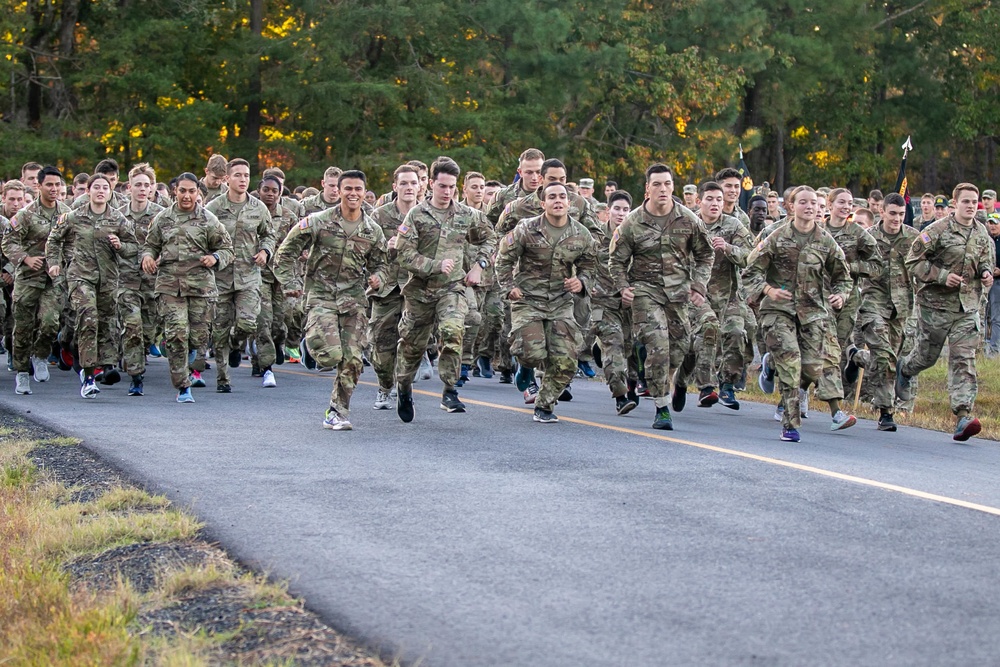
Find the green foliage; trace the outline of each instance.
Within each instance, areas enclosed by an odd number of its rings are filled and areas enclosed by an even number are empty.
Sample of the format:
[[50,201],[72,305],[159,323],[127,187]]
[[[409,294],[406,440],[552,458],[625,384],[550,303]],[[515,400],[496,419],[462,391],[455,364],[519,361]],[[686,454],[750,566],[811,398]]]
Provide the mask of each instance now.
[[[315,182],[328,164],[363,168],[380,188],[401,160],[449,154],[465,166],[506,180],[523,148],[535,146],[568,162],[572,176],[591,175],[638,187],[641,171],[652,160],[670,161],[684,180],[696,181],[735,161],[741,142],[755,178],[785,185],[797,182],[846,185],[859,189],[892,184],[904,136],[914,134],[911,183],[926,166],[925,190],[960,174],[971,180],[992,178],[995,128],[1000,124],[1000,72],[994,44],[1000,9],[967,0],[853,0],[826,4],[802,0],[596,0],[585,2],[471,0],[460,4],[429,0],[291,0],[287,2],[179,0],[3,0],[0,70],[1,173],[12,174],[28,159],[58,163],[71,173],[88,170],[102,157],[152,162],[162,178],[201,168],[210,153],[256,158],[260,167],[280,163],[294,182]],[[264,11],[259,35],[251,27],[254,8]]]

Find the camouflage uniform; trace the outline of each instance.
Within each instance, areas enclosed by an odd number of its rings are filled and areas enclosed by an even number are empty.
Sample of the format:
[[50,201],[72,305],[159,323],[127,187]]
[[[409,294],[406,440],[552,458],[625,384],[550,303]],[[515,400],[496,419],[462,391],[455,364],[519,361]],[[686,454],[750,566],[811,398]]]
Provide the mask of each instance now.
[[230,374],[227,359],[231,350],[242,350],[246,339],[258,334],[258,352],[261,368],[268,368],[275,362],[276,354],[269,330],[259,332],[257,322],[261,307],[261,270],[253,257],[263,249],[269,257],[273,256],[276,240],[272,220],[266,206],[258,199],[249,195],[242,204],[233,203],[227,196],[214,199],[206,208],[224,225],[233,243],[234,261],[215,273],[218,293],[212,327],[213,346],[218,363],[217,378],[218,386],[230,384]]
[[[496,235],[483,213],[453,201],[447,210],[436,210],[427,200],[411,209],[397,231],[397,255],[400,268],[411,273],[402,290],[404,304],[400,323],[395,376],[399,392],[409,392],[428,341],[436,323],[440,350],[437,370],[446,390],[452,390],[459,377],[465,319],[468,305],[465,293],[463,262],[466,242],[479,248],[475,260],[491,261],[496,244]],[[440,273],[441,262],[446,259],[454,260],[455,266],[449,274]]]
[[[826,401],[844,398],[839,363],[840,353],[831,326],[833,315],[827,298],[832,295],[849,296],[853,286],[843,252],[831,235],[817,225],[807,234],[801,233],[790,223],[779,227],[758,244],[748,259],[744,276],[749,297],[761,302],[759,321],[767,348],[772,357],[785,408],[782,421],[784,428],[799,428],[801,421],[798,389],[817,383],[816,397]],[[789,301],[779,301],[763,294],[767,287],[788,290],[794,297]]]
[[12,314],[14,321],[12,344],[14,371],[29,372],[32,356],[45,360],[50,353],[59,329],[59,320],[65,299],[65,278],[61,276],[55,279],[49,277],[45,261],[38,270],[30,269],[23,261],[28,257],[45,257],[45,246],[50,232],[58,217],[71,210],[59,201],[52,209],[43,208],[40,197],[15,214],[2,240],[3,253],[15,267]]
[[626,394],[628,390],[628,381],[636,379],[635,375],[629,376],[629,360],[635,357],[632,353],[634,342],[632,327],[631,307],[623,306],[608,268],[609,252],[611,232],[607,226],[599,239],[594,239],[597,247],[598,264],[591,293],[592,312],[591,323],[592,331],[601,348],[604,375],[613,397],[617,398]]
[[[388,254],[387,277],[378,290],[372,290],[369,294],[371,309],[368,335],[372,348],[371,362],[376,374],[380,389],[386,393],[390,392],[394,384],[397,346],[399,342],[399,326],[403,308],[403,299],[398,281],[398,266],[395,261],[397,252],[393,250]],[[395,201],[391,201],[375,209],[373,217],[387,239],[392,239],[404,218]]]
[[274,274],[281,283],[290,283],[296,280],[295,267],[304,249],[308,251],[305,279],[307,319],[305,337],[309,351],[321,368],[338,369],[329,405],[345,419],[349,414],[351,398],[363,368],[362,352],[365,336],[365,288],[368,275],[377,275],[383,283],[387,281],[387,250],[385,237],[379,224],[363,212],[353,232],[348,232],[355,224],[344,220],[340,205],[305,217],[291,229],[280,246],[275,257]]
[[[901,372],[907,376],[915,376],[936,362],[945,343],[949,344],[948,381],[951,409],[956,415],[961,411],[972,411],[977,393],[976,351],[982,337],[979,319],[979,309],[984,290],[981,281],[982,272],[993,272],[995,265],[995,246],[984,226],[976,220],[968,227],[959,224],[952,214],[925,228],[913,243],[904,263],[916,282],[916,303],[918,307],[917,331],[913,350],[901,360]],[[959,274],[965,282],[955,289],[944,285],[949,273]]]
[[533,368],[542,367],[545,372],[535,403],[537,408],[551,411],[561,393],[574,376],[582,334],[574,315],[574,296],[564,288],[564,280],[575,277],[582,282],[584,292],[591,290],[597,266],[596,242],[583,225],[570,217],[564,228],[553,228],[542,215],[523,220],[501,240],[497,263],[497,277],[503,294],[509,294],[516,286],[522,293],[522,299],[511,302],[512,327],[511,350],[522,366]]
[[731,212],[727,212],[723,211],[723,215],[727,215],[735,218],[749,231],[751,227],[751,222],[747,213],[737,203]]
[[888,235],[880,223],[871,228],[871,234],[878,247],[880,268],[861,282],[861,302],[857,324],[868,350],[858,350],[854,359],[857,365],[866,369],[866,379],[870,379],[873,395],[873,405],[880,410],[892,414],[895,402],[893,386],[897,359],[902,350],[905,324],[913,309],[913,284],[905,260],[918,232],[905,224],[895,236]]
[[[136,257],[120,257],[119,265],[118,313],[121,325],[122,349],[125,371],[130,375],[142,375],[145,371],[145,357],[147,348],[158,340],[161,327],[157,310],[154,290],[155,278],[143,272]],[[144,244],[153,219],[164,208],[149,201],[143,212],[133,212],[129,204],[118,210],[131,222],[138,245]]]
[[[121,259],[135,261],[138,247],[132,224],[118,211],[108,206],[102,214],[95,214],[88,203],[61,217],[50,232],[46,247],[46,262],[48,266],[58,266],[63,258],[68,262],[66,277],[70,300],[76,315],[75,329],[79,364],[88,371],[116,363],[118,356],[115,305],[119,281],[119,263]],[[120,249],[115,250],[108,239],[111,234],[117,236],[121,243]]]
[[[728,245],[725,250],[714,251],[714,262],[710,281],[707,286],[707,297],[704,304],[693,308],[694,343],[675,379],[675,386],[687,387],[689,374],[693,371],[693,378],[698,389],[717,386],[717,377],[721,377],[721,384],[735,384],[740,378],[744,367],[746,339],[745,305],[740,295],[740,274],[754,245],[749,229],[732,216],[724,214],[713,224],[704,223],[710,239],[716,237],[722,238]],[[721,367],[717,362],[721,351]]]
[[218,186],[213,188],[209,188],[203,177],[200,182],[204,185],[207,191],[207,194],[204,198],[204,204],[206,205],[212,201],[228,192],[228,184],[223,181],[220,181]]
[[326,201],[321,192],[306,198],[301,201],[301,207],[305,215],[309,215],[326,210],[335,206],[341,202],[338,200],[332,203]]
[[[179,391],[189,387],[188,350],[201,350],[208,346],[212,300],[218,295],[215,273],[232,263],[234,256],[232,239],[226,229],[215,215],[199,204],[190,212],[182,211],[176,203],[158,214],[151,223],[142,251],[140,260],[149,257],[158,262],[154,289],[157,296],[158,312],[163,321],[166,354],[168,358],[172,383]],[[200,259],[206,255],[215,255],[218,262],[211,268],[203,267]],[[193,365],[198,370],[203,369],[204,359],[197,358]]]
[[617,293],[630,286],[634,288],[635,297],[632,304],[633,324],[638,341],[646,347],[645,375],[649,389],[658,409],[667,407],[671,368],[678,368],[691,347],[691,328],[688,305],[692,291],[707,297],[707,285],[711,276],[714,254],[707,231],[701,221],[688,209],[677,203],[666,217],[659,218],[648,213],[645,203],[632,212],[613,234],[610,249],[609,268]]
[[[285,345],[287,333],[285,287],[277,280],[273,272],[274,258],[270,257],[267,265],[261,269],[260,310],[257,322],[257,332],[254,339],[256,343],[256,353],[252,355],[253,364],[262,368],[267,366],[260,363],[261,355],[269,340],[276,357],[280,348]],[[274,209],[268,209],[275,232],[275,246],[279,245],[298,221],[290,210],[276,203]]]

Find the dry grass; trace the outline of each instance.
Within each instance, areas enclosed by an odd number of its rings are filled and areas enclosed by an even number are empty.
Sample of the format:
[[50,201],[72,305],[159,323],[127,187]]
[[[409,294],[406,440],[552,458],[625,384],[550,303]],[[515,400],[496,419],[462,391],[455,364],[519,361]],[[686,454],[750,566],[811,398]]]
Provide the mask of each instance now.
[[[949,395],[947,389],[947,361],[942,357],[935,366],[920,374],[918,394],[914,410],[912,414],[896,413],[895,418],[898,424],[952,433],[955,425],[955,418],[950,409]],[[980,355],[977,360],[978,383],[979,389],[974,414],[981,421],[983,428],[980,437],[993,440],[1000,440],[1000,365],[1000,359],[988,359]],[[777,405],[779,397],[777,393],[769,396],[762,393],[757,385],[756,375],[751,374],[748,378],[746,391],[740,394],[741,399]],[[868,406],[861,404],[855,412],[860,417],[877,418],[877,413]],[[826,404],[812,399],[810,403],[810,412],[816,411],[829,412]],[[853,396],[845,404],[853,408]]]

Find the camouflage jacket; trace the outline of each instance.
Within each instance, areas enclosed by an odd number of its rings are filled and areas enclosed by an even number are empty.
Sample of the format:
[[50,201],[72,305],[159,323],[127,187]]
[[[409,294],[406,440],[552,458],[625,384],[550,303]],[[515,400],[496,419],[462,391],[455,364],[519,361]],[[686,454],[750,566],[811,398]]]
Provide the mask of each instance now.
[[[982,224],[974,220],[969,228],[961,224],[951,215],[930,225],[921,232],[913,242],[905,262],[916,283],[916,302],[919,306],[952,312],[979,312],[983,288],[980,277],[984,271],[993,272],[995,265],[995,244]],[[945,285],[949,272],[961,275],[965,282],[959,287],[952,288]]]
[[[818,225],[815,226],[804,246],[799,250],[794,224],[790,223],[780,227],[759,243],[748,258],[744,278],[750,300],[761,302],[760,313],[779,312],[798,319],[802,325],[832,316],[833,311],[826,298],[833,294],[840,295],[846,301],[852,289],[852,283],[843,252],[831,235]],[[793,298],[789,301],[779,301],[763,294],[767,286],[791,291]]]
[[[435,210],[427,200],[411,209],[397,231],[397,257],[400,268],[411,274],[402,289],[403,296],[430,302],[435,301],[448,292],[464,293],[464,261],[467,242],[478,249],[475,261],[484,260],[491,263],[496,245],[496,234],[483,214],[453,201],[447,210]],[[441,261],[451,258],[456,263],[451,272],[446,274],[440,272]]]
[[15,280],[27,285],[44,286],[49,279],[45,262],[39,270],[30,269],[23,261],[28,257],[46,257],[45,247],[50,231],[54,227],[58,217],[69,212],[70,208],[59,201],[52,209],[43,208],[40,197],[11,217],[9,229],[3,234],[2,243],[3,253],[16,268]]
[[305,273],[306,309],[316,304],[334,305],[341,313],[365,308],[367,279],[371,275],[377,275],[382,282],[387,281],[387,247],[384,233],[375,220],[363,212],[357,227],[350,235],[345,231],[341,207],[337,206],[308,216],[291,229],[279,247],[275,257],[274,272],[279,281],[285,284],[295,280],[295,265],[304,250],[308,250]]
[[543,215],[524,219],[501,239],[497,263],[497,278],[502,293],[506,295],[517,286],[524,295],[520,302],[547,313],[566,308],[573,309],[573,295],[564,288],[564,279],[576,277],[582,282],[584,295],[592,289],[597,268],[597,253],[595,241],[586,228],[571,217],[554,243],[550,243],[544,230],[547,224]]
[[881,268],[881,264],[877,245],[869,232],[856,223],[848,221],[839,228],[828,224],[825,229],[834,239],[842,249],[853,281],[857,282],[861,278],[876,275]]
[[[119,265],[121,259],[136,261],[139,247],[134,232],[133,224],[118,211],[108,206],[102,214],[93,213],[89,203],[60,217],[50,232],[46,247],[46,262],[48,266],[66,265],[66,281],[80,281],[89,283],[104,291],[117,289],[119,280]],[[108,238],[115,234],[121,242],[121,247],[115,251]]]
[[[224,226],[215,215],[199,204],[190,212],[181,211],[176,203],[157,214],[150,226],[141,254],[141,258],[149,257],[158,262],[158,268],[156,273],[155,292],[186,297],[214,297],[218,295],[215,278],[215,271],[223,268],[232,262],[234,256],[232,239]],[[200,264],[202,256],[215,254],[219,260],[211,269]]]
[[282,196],[279,202],[282,206],[292,211],[296,216],[298,220],[306,216],[307,214],[303,205],[303,202],[293,197]]
[[630,286],[634,288],[635,294],[653,299],[657,303],[685,303],[689,301],[691,290],[706,296],[715,254],[704,225],[688,208],[675,203],[663,224],[649,214],[645,202],[638,208],[633,210],[613,234],[609,251],[609,269],[617,293]]
[[486,209],[485,214],[492,226],[496,228],[500,218],[506,207],[510,203],[518,199],[531,195],[532,193],[524,190],[522,186],[523,182],[519,180],[518,181],[503,188],[496,192],[492,204]]
[[714,250],[714,261],[710,280],[707,287],[708,297],[714,310],[718,310],[737,298],[741,285],[741,270],[746,267],[747,258],[754,247],[754,241],[748,227],[744,226],[737,218],[723,213],[713,225],[703,222],[710,238],[719,237],[729,244],[726,250]]
[[742,209],[738,203],[734,207],[732,214],[723,212],[723,214],[737,219],[748,231],[751,227],[751,222],[747,213]]
[[885,318],[906,319],[912,311],[914,296],[913,282],[905,262],[908,253],[918,232],[911,227],[903,225],[899,233],[893,237],[885,232],[881,223],[872,227],[870,232],[879,249],[880,270],[874,275],[862,280],[860,313],[868,312],[877,314]]
[[[121,257],[119,263],[119,286],[127,289],[152,291],[155,284],[155,277],[142,272],[138,256],[129,258]],[[137,213],[131,210],[131,204],[127,204],[118,210],[132,223],[135,236],[140,247],[144,244],[152,221],[158,213],[165,208],[153,202],[148,202],[145,210]]]
[[[536,192],[507,203],[499,218],[496,227],[498,236],[503,235],[512,230],[521,220],[531,217],[540,216],[543,212],[542,203]],[[586,228],[597,241],[605,234],[593,208],[584,198],[577,194],[569,193],[569,200],[568,215]]]
[[[275,247],[278,247],[291,230],[299,221],[291,210],[278,203],[273,209],[268,209],[274,230],[275,242]],[[273,253],[268,262],[261,270],[261,276],[264,283],[271,284],[279,282],[273,272],[274,258]],[[301,283],[301,270],[299,273],[299,283]]]
[[[375,209],[372,216],[383,232],[387,240],[392,238],[402,224],[405,216],[401,213],[395,201],[391,200]],[[388,254],[387,277],[379,289],[369,291],[369,296],[376,298],[384,298],[390,294],[399,287],[399,268],[397,260],[397,254],[396,250],[390,250]]]
[[304,215],[308,215],[328,209],[340,203],[339,200],[333,203],[328,202],[323,198],[322,191],[301,201],[302,208],[304,211]]
[[203,177],[200,182],[206,187],[207,193],[204,199],[205,205],[228,192],[228,185],[224,182],[220,182],[218,186],[214,188],[209,188]]
[[260,288],[261,280],[261,270],[254,258],[259,251],[265,250],[269,259],[273,256],[276,244],[275,232],[271,218],[266,206],[258,199],[248,195],[246,201],[241,206],[231,202],[228,196],[216,198],[205,207],[207,211],[213,213],[224,226],[233,243],[234,259],[223,268],[216,270],[215,277],[219,294],[226,294],[243,290]]

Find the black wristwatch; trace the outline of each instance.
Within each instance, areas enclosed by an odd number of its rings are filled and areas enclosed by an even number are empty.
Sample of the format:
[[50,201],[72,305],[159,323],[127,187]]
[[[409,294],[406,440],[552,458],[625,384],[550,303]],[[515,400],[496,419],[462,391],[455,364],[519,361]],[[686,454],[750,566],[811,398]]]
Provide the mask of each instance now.
[[478,261],[479,266],[484,270],[488,268],[489,264],[489,262],[485,259],[480,258]]

